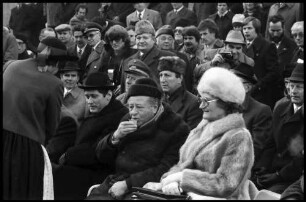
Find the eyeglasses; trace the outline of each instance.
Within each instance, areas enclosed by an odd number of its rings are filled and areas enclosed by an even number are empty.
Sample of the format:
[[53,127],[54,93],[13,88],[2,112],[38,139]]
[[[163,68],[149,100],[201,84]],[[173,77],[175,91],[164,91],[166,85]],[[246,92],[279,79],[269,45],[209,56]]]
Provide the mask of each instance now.
[[175,28],[174,33],[182,34],[182,30],[180,29],[176,29]]
[[298,33],[296,33],[292,34],[293,38],[297,38],[298,35],[300,37],[298,38],[303,38],[304,37],[304,33],[300,32]]
[[206,98],[204,98],[198,97],[198,102],[202,104],[203,105],[202,108],[204,108],[208,107],[211,102],[218,101],[219,99],[206,100],[208,99]]

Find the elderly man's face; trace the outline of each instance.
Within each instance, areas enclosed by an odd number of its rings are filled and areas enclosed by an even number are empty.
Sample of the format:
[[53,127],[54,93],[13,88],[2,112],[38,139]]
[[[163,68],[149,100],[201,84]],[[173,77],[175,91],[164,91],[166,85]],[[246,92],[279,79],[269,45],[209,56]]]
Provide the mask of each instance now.
[[111,97],[111,93],[108,92],[105,96],[97,90],[87,90],[84,92],[86,99],[86,103],[88,104],[89,110],[92,113],[98,113],[105,107],[109,104],[109,101]]
[[229,43],[226,45],[226,49],[230,50],[232,52],[233,58],[234,60],[238,60],[239,58],[239,54],[243,53],[242,52],[242,50],[243,46],[240,44]]
[[155,43],[155,38],[151,35],[153,34],[147,33],[142,33],[144,34],[137,35],[136,38],[137,49],[141,51],[145,52],[149,51],[153,47]]
[[73,34],[76,43],[79,48],[83,48],[87,43],[87,37],[83,35],[83,32],[81,31],[75,31]]
[[178,44],[181,44],[183,41],[183,37],[182,33],[184,28],[179,26],[180,27],[176,27],[174,31],[175,42],[176,40]]
[[290,92],[289,90],[291,102],[299,106],[301,106],[304,102],[304,83],[298,82],[291,82],[293,81],[289,82],[289,86]]
[[76,71],[67,71],[61,74],[61,79],[63,83],[65,88],[69,90],[75,88],[77,85],[77,83],[79,80],[78,72]]
[[166,71],[161,71],[159,74],[161,89],[162,87],[163,92],[171,94],[176,90],[182,85],[182,78],[180,77],[176,77],[176,75],[175,73],[171,71],[165,70]]
[[278,43],[282,40],[284,33],[284,28],[283,30],[281,22],[275,22],[277,23],[270,22],[269,25],[269,33],[271,41],[276,42],[274,43]]
[[255,29],[252,23],[253,22],[249,22],[249,23],[243,26],[243,33],[246,39],[246,40],[251,41],[257,37],[257,34]]
[[101,35],[99,31],[91,31],[93,32],[89,32],[86,34],[88,39],[88,44],[93,47],[94,46],[99,42],[101,41]]
[[213,44],[216,39],[215,34],[215,33],[209,31],[209,29],[204,29],[206,30],[200,31],[201,37],[201,43],[206,45],[210,45],[209,46]]
[[128,90],[131,86],[131,85],[135,84],[136,80],[140,79],[141,78],[147,78],[144,76],[133,74],[128,74],[126,75],[125,86],[125,92],[129,91]]
[[71,39],[72,38],[71,31],[67,31],[69,30],[65,31],[61,31],[57,32],[58,36],[58,39],[65,44],[69,42]]
[[160,49],[165,50],[170,50],[174,49],[174,39],[171,35],[167,34],[163,34],[159,36],[158,36],[157,40],[157,44]]
[[128,100],[128,106],[130,115],[132,120],[136,120],[137,122],[137,126],[140,126],[147,122],[153,118],[157,111],[158,107],[156,103],[154,104],[153,98],[146,96],[131,96]]
[[294,40],[299,47],[303,47],[304,45],[304,31],[301,26],[300,28],[299,28],[295,29],[294,28],[291,32],[292,35]]

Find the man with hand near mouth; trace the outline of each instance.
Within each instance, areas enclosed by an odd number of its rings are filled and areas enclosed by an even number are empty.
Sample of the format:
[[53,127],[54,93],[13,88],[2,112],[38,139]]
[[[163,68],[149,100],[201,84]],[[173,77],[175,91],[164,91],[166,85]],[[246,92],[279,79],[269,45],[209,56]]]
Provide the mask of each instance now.
[[135,84],[130,87],[127,94],[129,113],[123,117],[116,131],[103,138],[98,144],[96,149],[98,158],[101,163],[115,166],[116,171],[114,175],[109,175],[102,184],[92,190],[86,200],[130,199],[131,187],[141,187],[151,181],[158,181],[163,173],[178,161],[178,152],[180,147],[186,139],[189,132],[188,126],[179,115],[173,112],[168,105],[164,105],[161,101],[162,94],[153,80],[149,78],[142,78],[137,80]]

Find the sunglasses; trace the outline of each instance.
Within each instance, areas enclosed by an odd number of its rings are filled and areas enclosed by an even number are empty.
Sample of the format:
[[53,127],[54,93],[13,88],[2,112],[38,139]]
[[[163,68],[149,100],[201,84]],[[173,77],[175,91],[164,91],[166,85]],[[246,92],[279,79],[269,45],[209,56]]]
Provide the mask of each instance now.
[[296,33],[292,34],[293,38],[297,38],[298,35],[300,37],[298,38],[303,38],[304,37],[304,33],[300,32],[301,33]]
[[183,31],[180,29],[176,29],[175,28],[174,33],[182,34]]

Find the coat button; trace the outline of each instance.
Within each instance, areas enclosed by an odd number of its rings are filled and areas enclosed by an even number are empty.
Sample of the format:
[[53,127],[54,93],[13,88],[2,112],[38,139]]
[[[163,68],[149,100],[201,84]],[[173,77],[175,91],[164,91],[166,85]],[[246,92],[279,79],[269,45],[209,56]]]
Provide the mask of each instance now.
[[97,68],[95,65],[94,68]]

